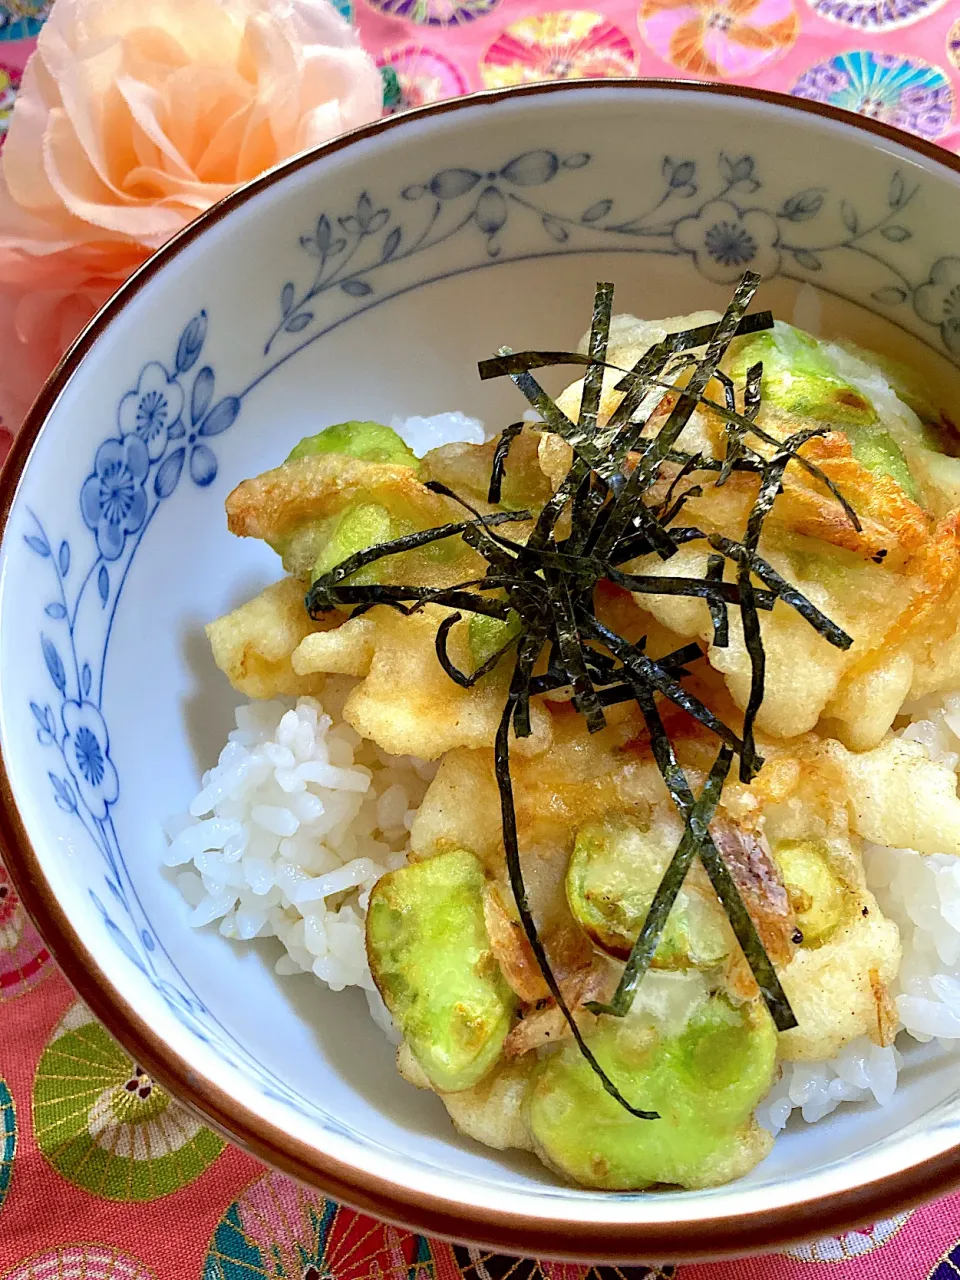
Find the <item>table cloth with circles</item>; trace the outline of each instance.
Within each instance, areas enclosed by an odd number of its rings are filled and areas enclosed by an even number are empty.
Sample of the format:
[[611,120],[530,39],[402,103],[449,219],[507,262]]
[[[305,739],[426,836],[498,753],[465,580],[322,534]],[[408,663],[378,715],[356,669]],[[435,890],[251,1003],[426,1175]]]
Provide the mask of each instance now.
[[[17,901],[13,888],[0,866],[0,1280],[462,1280],[837,1280],[958,1280],[960,1276],[960,1195],[844,1234],[763,1258],[720,1263],[596,1268],[520,1260],[402,1232],[335,1204],[264,1167],[199,1124],[116,1045],[74,996]],[[393,111],[478,89],[567,77],[632,75],[712,79],[784,91],[862,112],[960,151],[960,0],[605,0],[545,10],[544,0],[358,0],[347,12],[383,71],[385,111]],[[0,3],[0,147],[25,63],[45,16],[45,9]],[[10,442],[0,422],[0,461]]]

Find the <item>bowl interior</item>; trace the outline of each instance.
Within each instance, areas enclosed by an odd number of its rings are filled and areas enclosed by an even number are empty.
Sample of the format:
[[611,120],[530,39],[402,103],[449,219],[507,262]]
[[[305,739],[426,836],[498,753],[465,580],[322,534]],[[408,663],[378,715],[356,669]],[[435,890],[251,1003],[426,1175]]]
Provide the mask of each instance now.
[[[61,385],[18,484],[3,536],[0,587],[0,732],[11,793],[34,853],[6,849],[16,873],[39,875],[33,905],[58,904],[87,955],[86,989],[135,1010],[165,1045],[167,1076],[196,1099],[211,1083],[236,1103],[221,1119],[276,1152],[298,1148],[304,1173],[332,1159],[357,1170],[354,1200],[376,1199],[373,1178],[486,1215],[521,1214],[534,1224],[608,1224],[625,1233],[651,1223],[742,1219],[874,1180],[945,1150],[954,1142],[956,1055],[936,1047],[910,1048],[894,1106],[845,1108],[813,1129],[791,1128],[747,1180],[713,1192],[607,1197],[561,1187],[532,1159],[491,1153],[455,1134],[439,1101],[404,1084],[359,992],[331,993],[311,978],[277,979],[275,943],[238,944],[186,926],[187,908],[162,864],[162,819],[182,809],[224,741],[237,698],[212,663],[202,626],[280,575],[279,562],[265,546],[227,534],[222,500],[238,481],[276,464],[300,437],[338,420],[461,410],[504,425],[526,407],[510,383],[479,383],[475,361],[500,347],[570,347],[588,326],[595,281],[616,282],[616,309],[653,318],[724,305],[745,266],[766,274],[757,304],[822,333],[841,335],[917,364],[949,403],[960,399],[952,332],[934,306],[959,277],[956,174],[892,142],[881,145],[849,126],[755,102],[670,90],[605,87],[513,98],[410,119],[291,169],[226,209],[159,261],[97,328]],[[74,753],[84,723],[103,749],[103,766],[83,785]],[[124,443],[139,428],[147,450]]]

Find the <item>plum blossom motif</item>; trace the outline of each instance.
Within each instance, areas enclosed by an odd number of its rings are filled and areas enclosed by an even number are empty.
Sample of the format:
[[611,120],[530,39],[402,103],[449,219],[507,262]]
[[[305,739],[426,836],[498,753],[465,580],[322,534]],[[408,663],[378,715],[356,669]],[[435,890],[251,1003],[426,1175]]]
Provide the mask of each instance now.
[[147,510],[147,497],[143,486],[151,463],[147,447],[138,434],[128,434],[121,439],[109,438],[100,445],[96,455],[93,472],[86,480],[81,490],[80,504],[85,524],[95,532],[99,550],[106,561],[115,560],[121,555],[128,535],[136,532],[142,526]]
[[926,322],[938,326],[943,343],[953,355],[960,356],[960,257],[949,256],[938,259],[932,266],[928,280],[915,290],[913,302],[916,313]]
[[136,389],[129,392],[121,399],[118,410],[118,420],[121,436],[136,434],[146,446],[150,461],[156,461],[163,453],[167,443],[168,431],[179,420],[183,405],[183,391],[175,378],[169,378],[163,365],[158,362],[149,362],[143,369]]
[[756,271],[765,277],[775,276],[780,270],[779,229],[776,220],[768,213],[759,209],[741,210],[729,200],[718,199],[708,202],[696,215],[679,220],[674,229],[673,238],[678,248],[693,255],[698,269],[705,277],[719,283],[729,283],[739,278],[747,268]]
[[106,724],[99,710],[92,702],[67,700],[62,707],[62,720],[66,736],[63,743],[64,760],[87,808],[92,816],[100,820],[106,818],[108,807],[116,801],[119,793],[118,775],[109,754],[109,736]]

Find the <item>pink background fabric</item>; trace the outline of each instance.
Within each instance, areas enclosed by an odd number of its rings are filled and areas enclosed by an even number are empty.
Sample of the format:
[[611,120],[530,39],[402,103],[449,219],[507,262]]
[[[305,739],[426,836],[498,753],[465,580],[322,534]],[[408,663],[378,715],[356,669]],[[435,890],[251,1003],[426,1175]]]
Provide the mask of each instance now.
[[[586,1268],[505,1258],[396,1231],[310,1193],[234,1148],[192,1131],[174,1103],[89,1021],[27,920],[0,866],[0,1280],[441,1280],[835,1280],[958,1280],[960,1276],[960,1194],[854,1232],[766,1257],[711,1264]],[[367,47],[397,78],[386,77],[388,111],[474,90],[540,79],[622,75],[716,79],[820,97],[905,127],[960,151],[960,0],[609,0],[544,8],[544,0],[358,0],[351,15]],[[0,3],[0,146],[19,77],[44,14],[25,19]],[[0,461],[10,443],[0,423]]]

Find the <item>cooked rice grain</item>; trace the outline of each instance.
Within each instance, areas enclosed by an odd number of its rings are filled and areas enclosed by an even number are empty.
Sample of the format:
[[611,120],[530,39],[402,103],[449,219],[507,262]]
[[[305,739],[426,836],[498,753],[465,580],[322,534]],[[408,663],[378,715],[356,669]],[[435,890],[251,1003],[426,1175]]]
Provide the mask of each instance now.
[[[276,936],[287,952],[276,964],[278,974],[311,972],[335,990],[358,985],[375,996],[366,958],[363,923],[371,887],[382,874],[407,862],[409,815],[416,811],[436,766],[407,757],[391,757],[364,741],[344,722],[333,723],[316,699],[303,696],[296,703],[254,702],[236,708],[236,723],[215,767],[203,775],[202,787],[187,813],[168,822],[167,865],[188,868],[178,873],[176,882],[191,908],[190,924],[199,927],[219,919],[221,935],[241,940]],[[376,997],[370,1010],[385,1029],[390,1025]]]

